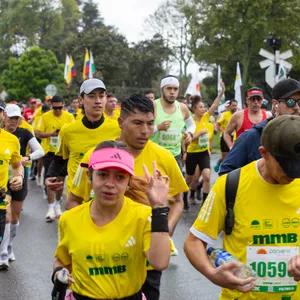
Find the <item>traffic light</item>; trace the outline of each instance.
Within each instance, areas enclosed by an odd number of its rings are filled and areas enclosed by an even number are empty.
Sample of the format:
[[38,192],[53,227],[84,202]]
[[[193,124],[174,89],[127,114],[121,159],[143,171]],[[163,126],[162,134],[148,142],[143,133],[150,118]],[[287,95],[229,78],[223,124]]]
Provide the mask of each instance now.
[[280,49],[282,44],[282,38],[277,38],[271,37],[273,38],[268,38],[264,40],[265,44],[271,48],[275,51]]

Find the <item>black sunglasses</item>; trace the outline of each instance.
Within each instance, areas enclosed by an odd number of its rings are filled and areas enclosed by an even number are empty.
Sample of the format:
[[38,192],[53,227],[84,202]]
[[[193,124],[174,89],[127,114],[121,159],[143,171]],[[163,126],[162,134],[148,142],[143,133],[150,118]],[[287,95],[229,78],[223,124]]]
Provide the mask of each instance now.
[[61,107],[52,107],[52,109],[57,110],[62,110],[63,108],[63,106],[59,106]]
[[283,100],[278,100],[278,102],[285,102],[287,106],[287,107],[292,108],[296,106],[296,103],[298,103],[299,108],[300,106],[300,99],[296,100],[297,99],[288,98]]

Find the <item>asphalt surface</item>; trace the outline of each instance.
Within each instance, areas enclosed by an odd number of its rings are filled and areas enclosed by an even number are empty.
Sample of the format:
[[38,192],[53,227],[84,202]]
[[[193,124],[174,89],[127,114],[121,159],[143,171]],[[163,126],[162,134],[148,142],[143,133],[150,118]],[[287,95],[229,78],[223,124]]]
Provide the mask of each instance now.
[[[50,223],[46,223],[44,219],[47,209],[47,201],[43,199],[41,187],[36,186],[35,182],[29,182],[29,194],[25,201],[20,223],[20,229],[14,241],[14,252],[16,257],[16,261],[11,263],[8,271],[0,271],[0,300],[46,300],[51,299],[51,294],[52,284],[50,278],[52,274],[53,255],[57,244],[57,221]],[[175,231],[174,240],[175,244],[179,251],[179,256],[172,258],[168,269],[163,272],[161,290],[161,300],[182,300],[186,299],[193,300],[199,299],[212,300],[217,300],[220,290],[205,278],[191,266],[186,257],[183,250],[183,244],[186,236],[197,215],[201,206],[200,202],[195,205],[193,205],[188,213],[183,213],[182,217]],[[216,173],[212,169],[212,183],[217,177]],[[216,160],[217,156],[213,154],[211,166],[213,166]]]

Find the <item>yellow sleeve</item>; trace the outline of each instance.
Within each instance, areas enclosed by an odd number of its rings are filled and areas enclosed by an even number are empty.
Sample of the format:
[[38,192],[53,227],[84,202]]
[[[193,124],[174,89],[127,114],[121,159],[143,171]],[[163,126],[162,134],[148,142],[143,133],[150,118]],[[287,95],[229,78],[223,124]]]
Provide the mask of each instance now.
[[79,197],[84,199],[86,201],[88,200],[86,194],[87,185],[90,186],[88,180],[86,172],[87,170],[87,166],[89,162],[91,153],[94,151],[95,147],[94,147],[88,151],[81,160],[79,168],[78,168],[74,178],[72,184],[70,192],[75,195]]
[[60,131],[59,134],[59,140],[58,138],[59,143],[57,147],[57,149],[55,155],[62,156],[62,157],[64,160],[69,158],[69,153],[68,148],[66,143],[67,141],[67,137],[65,135],[65,130],[66,126],[63,126]]
[[22,156],[20,154],[20,147],[19,142],[18,140],[14,147],[12,152],[11,161],[9,162],[13,163],[17,163],[21,160]]
[[55,252],[55,257],[59,259],[65,266],[70,265],[72,261],[71,258],[70,253],[69,255],[67,236],[67,231],[65,227],[65,220],[64,216],[61,216],[60,221],[59,219],[58,230],[59,243],[58,245]]
[[44,132],[45,132],[45,131],[46,127],[45,129],[46,121],[44,119],[46,118],[42,115],[39,120],[37,124],[36,130],[38,130]]
[[169,176],[170,180],[170,185],[169,194],[170,196],[174,196],[182,192],[185,192],[189,190],[189,189],[183,176],[174,157],[171,154],[167,156],[167,155],[163,158],[165,161],[166,165],[166,169],[165,171],[167,176]]
[[150,248],[151,242],[152,233],[151,220],[151,211],[150,211],[146,214],[149,216],[146,216],[147,219],[143,234],[143,250],[145,255],[145,257]]
[[221,124],[220,125],[224,123],[225,119],[224,118],[224,114],[221,114],[219,118],[218,120],[217,118],[217,123]]
[[225,221],[226,210],[225,197],[225,187],[227,175],[225,175],[218,178],[206,199],[193,225],[190,230],[192,234],[208,243],[214,243],[209,239],[217,240],[219,233],[224,229]]

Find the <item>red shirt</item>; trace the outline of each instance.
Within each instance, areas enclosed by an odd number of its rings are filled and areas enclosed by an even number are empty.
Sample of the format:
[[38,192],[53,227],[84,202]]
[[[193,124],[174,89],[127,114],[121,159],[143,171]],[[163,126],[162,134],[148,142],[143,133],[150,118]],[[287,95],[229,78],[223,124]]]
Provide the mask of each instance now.
[[29,121],[29,123],[32,119],[35,111],[29,108],[28,108],[24,110],[24,117],[27,122]]
[[[248,108],[246,108],[244,109],[244,113],[243,122],[241,127],[236,133],[236,139],[245,131],[246,131],[252,128],[256,123],[252,123],[249,118],[248,112]],[[267,117],[267,115],[265,111],[264,110],[260,110],[262,111],[262,118],[258,123],[265,120]]]

